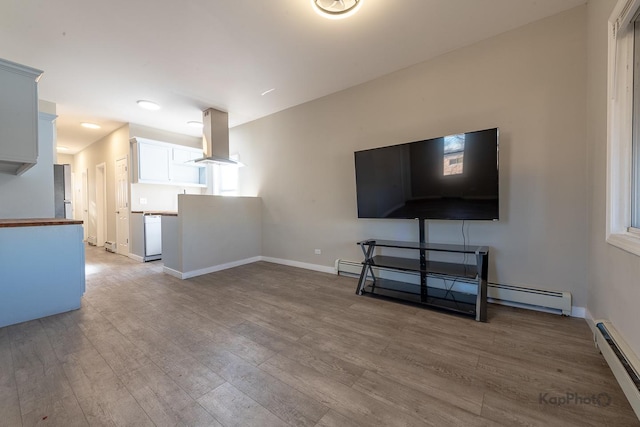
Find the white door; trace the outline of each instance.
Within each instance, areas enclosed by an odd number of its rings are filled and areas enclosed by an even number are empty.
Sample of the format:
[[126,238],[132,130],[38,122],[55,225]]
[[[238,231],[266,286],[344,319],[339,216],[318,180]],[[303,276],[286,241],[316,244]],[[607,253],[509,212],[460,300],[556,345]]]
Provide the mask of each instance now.
[[96,246],[104,246],[107,238],[106,203],[106,163],[102,163],[96,166],[96,197],[95,201],[96,215],[96,237],[97,239]]
[[115,176],[116,200],[116,229],[117,253],[127,256],[129,252],[129,216],[128,193],[128,187],[129,183],[128,176],[128,162],[126,157],[116,160]]
[[88,237],[89,220],[89,216],[88,205],[89,207],[88,198],[88,170],[82,171],[81,184],[80,192],[81,192],[80,198],[81,204],[81,218],[83,222],[83,239],[86,241]]

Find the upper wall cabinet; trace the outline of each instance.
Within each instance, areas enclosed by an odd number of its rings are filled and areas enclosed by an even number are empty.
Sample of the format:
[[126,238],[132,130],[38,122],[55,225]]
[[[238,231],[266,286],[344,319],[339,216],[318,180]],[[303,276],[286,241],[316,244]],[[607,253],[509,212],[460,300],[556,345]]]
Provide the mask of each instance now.
[[133,159],[133,183],[146,183],[172,185],[206,187],[206,173],[204,165],[192,163],[195,159],[203,157],[200,149],[176,145],[137,137],[131,139]]
[[138,166],[138,178],[140,182],[146,182],[169,183],[171,179],[170,176],[170,164],[171,148],[162,145],[139,141],[138,144],[138,153],[139,157]]
[[38,154],[38,105],[37,82],[43,71],[0,59],[0,173],[19,175],[37,163]]

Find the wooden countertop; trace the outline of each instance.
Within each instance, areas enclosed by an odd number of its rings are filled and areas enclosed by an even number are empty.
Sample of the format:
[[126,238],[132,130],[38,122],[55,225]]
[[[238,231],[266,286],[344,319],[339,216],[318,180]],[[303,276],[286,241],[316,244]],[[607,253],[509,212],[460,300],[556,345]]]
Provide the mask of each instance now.
[[49,226],[68,225],[75,225],[84,223],[80,220],[65,219],[57,218],[29,218],[27,219],[0,219],[0,228],[17,227]]

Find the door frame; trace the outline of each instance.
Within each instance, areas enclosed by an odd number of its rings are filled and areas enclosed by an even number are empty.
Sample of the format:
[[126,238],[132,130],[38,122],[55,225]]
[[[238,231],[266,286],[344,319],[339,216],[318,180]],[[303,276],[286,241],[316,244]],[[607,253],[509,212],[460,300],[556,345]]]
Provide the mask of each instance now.
[[87,241],[89,234],[89,196],[88,191],[89,187],[88,182],[88,169],[84,169],[81,173],[80,198],[82,202],[82,209],[80,213],[83,224],[83,235],[84,241]]
[[106,163],[102,163],[96,165],[96,177],[95,181],[96,189],[96,246],[104,246],[107,239],[107,222],[106,218],[107,202]]
[[[129,156],[125,155],[115,159],[114,166],[114,196],[116,232],[116,253],[126,256],[128,256],[130,252],[129,246],[131,241],[130,236],[130,191],[131,193],[130,184],[130,171]],[[118,162],[123,160],[125,161],[126,175],[126,197],[127,223],[127,230],[119,230],[122,225],[118,218],[119,214],[118,197]],[[119,240],[120,234],[126,234],[127,238],[127,244],[124,248]]]

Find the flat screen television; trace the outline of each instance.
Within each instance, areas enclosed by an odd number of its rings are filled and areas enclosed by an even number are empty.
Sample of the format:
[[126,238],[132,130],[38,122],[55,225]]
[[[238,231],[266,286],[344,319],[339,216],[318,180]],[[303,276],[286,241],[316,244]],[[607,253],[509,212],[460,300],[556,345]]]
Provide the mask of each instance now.
[[499,220],[499,208],[498,128],[488,129],[355,152],[355,163],[358,218],[381,218],[455,220]]

